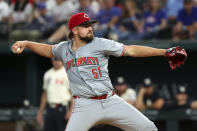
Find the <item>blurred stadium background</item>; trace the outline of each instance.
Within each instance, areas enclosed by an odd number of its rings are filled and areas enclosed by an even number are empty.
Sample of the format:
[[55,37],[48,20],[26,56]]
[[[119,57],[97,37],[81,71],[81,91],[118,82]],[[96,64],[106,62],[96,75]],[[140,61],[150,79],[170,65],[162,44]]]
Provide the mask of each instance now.
[[[33,131],[42,130],[42,127],[38,126],[35,120],[40,100],[42,89],[43,73],[51,67],[51,60],[34,54],[28,50],[19,56],[12,53],[10,48],[14,41],[19,40],[29,40],[53,44],[57,43],[63,40],[67,40],[67,22],[70,16],[74,13],[84,11],[92,18],[100,22],[95,27],[95,36],[104,37],[116,40],[128,45],[136,44],[149,46],[159,48],[168,48],[179,45],[184,48],[188,53],[188,59],[184,66],[176,70],[172,71],[169,66],[167,60],[162,57],[140,58],[130,58],[126,57],[120,58],[111,57],[109,64],[109,72],[113,83],[118,76],[126,78],[129,85],[138,92],[137,90],[142,84],[143,79],[147,77],[151,78],[161,94],[166,103],[175,99],[176,90],[179,85],[184,85],[187,89],[187,95],[195,100],[197,97],[197,76],[197,43],[196,39],[197,21],[197,0],[0,0],[0,57],[1,61],[0,68],[0,131]],[[159,131],[197,131],[197,110],[191,108],[187,105],[185,108],[165,109],[156,110],[151,108],[142,112],[157,124]],[[101,130],[118,131],[119,129],[107,126],[102,126],[91,130]],[[183,13],[182,12],[191,9],[188,8],[192,8],[191,14]],[[150,12],[157,14],[152,16]]]

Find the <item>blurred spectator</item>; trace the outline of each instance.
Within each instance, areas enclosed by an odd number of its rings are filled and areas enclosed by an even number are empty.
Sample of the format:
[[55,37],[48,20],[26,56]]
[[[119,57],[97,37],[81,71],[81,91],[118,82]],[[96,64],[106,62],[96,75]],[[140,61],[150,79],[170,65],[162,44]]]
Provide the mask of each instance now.
[[[17,30],[17,25],[17,24],[22,23],[26,23],[29,17],[32,13],[33,9],[33,0],[11,0],[11,17],[10,22],[12,25],[13,23],[15,27],[16,26],[15,28],[14,26],[14,30],[16,28]],[[18,28],[21,29],[19,26]]]
[[184,0],[184,8],[179,11],[177,19],[177,23],[173,30],[173,40],[188,39],[194,39],[194,35],[197,30],[197,8],[193,7],[192,0]]
[[142,12],[143,10],[148,8],[148,2],[150,1],[146,0],[135,0],[135,1],[140,9],[141,9]]
[[197,101],[192,99],[192,98],[189,97],[187,93],[187,89],[186,86],[181,85],[179,86],[178,86],[176,95],[174,100],[170,101],[165,103],[164,108],[167,109],[171,109],[184,108],[188,108],[197,109]]
[[91,6],[94,12],[94,14],[98,14],[99,11],[101,7],[100,6],[100,2],[103,0],[90,0],[91,2]]
[[164,100],[160,95],[159,91],[156,89],[155,88],[153,84],[149,78],[145,78],[147,79],[144,79],[144,83],[142,89],[141,87],[137,96],[136,105],[137,109],[141,110],[150,109],[160,109],[162,108],[164,104]]
[[23,30],[25,25],[29,20],[30,16],[32,15],[33,7],[33,1],[31,0],[12,0],[11,3],[11,15],[9,21],[12,26],[12,30],[9,37],[10,37],[10,42],[16,41],[19,40],[24,40],[20,37],[21,35],[21,31],[19,30]]
[[54,22],[53,17],[47,14],[46,5],[46,3],[44,2],[38,2],[37,5],[36,9],[32,15],[30,22],[26,27],[25,30],[29,32],[27,34],[31,33],[30,34],[29,37],[33,37],[35,40],[37,39],[39,39],[33,36],[37,34],[38,37],[41,36],[45,38],[47,36],[54,30],[55,26]]
[[140,11],[136,5],[135,1],[133,0],[125,0],[123,4],[121,20],[120,19],[121,23],[120,26],[116,31],[116,32],[118,36],[118,40],[137,40],[139,39],[139,35],[138,32],[140,32]]
[[[52,10],[53,10],[53,9],[56,4],[56,0],[39,0],[45,2],[46,2],[46,7],[49,12]],[[71,4],[70,8],[71,7],[78,7],[78,0],[63,0],[69,2],[69,4]],[[69,10],[69,12],[70,12],[70,11]]]
[[53,68],[49,69],[44,75],[43,88],[44,90],[42,94],[40,107],[39,108],[37,116],[37,121],[39,124],[43,124],[43,112],[46,106],[46,114],[44,124],[44,131],[64,131],[66,126],[65,118],[66,116],[66,111],[68,107],[68,104],[71,98],[71,95],[69,89],[69,82],[64,68],[62,62],[56,59],[57,58],[52,58],[52,60]]
[[126,81],[123,77],[118,77],[114,84],[114,87],[117,95],[119,95],[121,97],[130,104],[135,105],[136,99],[136,94],[135,90],[131,89],[133,88],[128,88],[128,85]]
[[97,19],[99,23],[98,22],[98,27],[96,27],[96,30],[95,35],[98,37],[108,37],[109,34],[112,30],[113,32],[116,25],[117,27],[118,21],[121,15],[121,11],[120,8],[114,6],[114,0],[104,0],[103,2],[103,6],[104,6],[99,12],[96,18]]
[[142,35],[142,39],[147,39],[156,38],[158,34],[158,32],[165,28],[167,26],[166,13],[167,12],[165,12],[161,9],[161,5],[160,0],[149,0],[149,5],[148,10],[146,10],[144,11],[144,15],[142,25],[143,31]]
[[193,0],[193,6],[197,8],[197,0]]
[[61,25],[66,23],[71,15],[76,9],[77,8],[75,3],[74,5],[73,2],[69,0],[55,0],[55,2],[53,6],[49,11],[48,9],[48,13],[53,16],[55,22],[57,26],[57,27],[61,26]]
[[178,12],[182,7],[183,9],[183,0],[166,0],[165,6],[165,10],[167,14],[168,19],[171,20],[176,20],[177,14],[178,16]]
[[10,11],[9,5],[3,0],[0,0],[0,30],[1,28],[0,33],[1,37],[4,36],[8,35],[8,19]]
[[0,0],[0,22],[4,22],[8,20],[8,18],[10,11],[9,6],[4,0]]
[[[55,25],[52,17],[48,15],[47,14],[46,6],[45,2],[40,2],[36,4],[36,9],[32,15],[29,20],[29,23],[25,25],[23,29],[17,31],[17,38],[20,39],[24,39],[33,41],[37,41],[42,37],[44,37],[51,33],[55,27]],[[11,37],[14,37],[12,34]]]
[[78,4],[73,0],[55,0],[55,3],[51,2],[52,3],[47,5],[51,7],[47,7],[48,11],[49,14],[53,16],[56,25],[55,32],[45,41],[48,43],[52,43],[57,42],[66,37],[68,33],[68,29],[66,25],[70,17],[73,13],[78,7]]
[[83,12],[87,14],[88,14],[88,16],[92,19],[94,19],[96,15],[93,8],[91,6],[91,1],[89,0],[79,0],[79,8],[74,12],[76,13]]
[[[67,27],[68,25],[65,23],[57,29],[48,39],[47,42],[52,43],[60,41],[63,39],[66,39],[68,34],[68,30],[69,31]],[[94,11],[90,4],[91,4],[90,1],[91,0],[79,0],[79,7],[77,9],[73,10],[74,13],[81,12],[86,12],[84,13],[88,14],[88,16],[92,18],[93,16],[93,18],[97,15],[94,12]]]

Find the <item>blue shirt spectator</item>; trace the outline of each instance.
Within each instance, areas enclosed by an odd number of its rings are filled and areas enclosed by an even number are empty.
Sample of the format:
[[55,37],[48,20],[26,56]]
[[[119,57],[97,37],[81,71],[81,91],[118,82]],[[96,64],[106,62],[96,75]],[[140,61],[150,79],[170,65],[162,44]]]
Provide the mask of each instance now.
[[141,34],[142,39],[150,39],[154,38],[161,37],[161,35],[159,35],[159,31],[160,32],[166,28],[167,24],[167,19],[166,12],[162,9],[161,2],[160,0],[149,0],[148,3],[149,1],[148,7],[144,12],[143,16],[143,20],[141,29],[143,30]]
[[188,39],[193,39],[197,36],[195,36],[197,31],[197,8],[193,6],[193,1],[191,0],[184,0],[184,8],[179,11],[177,19],[177,23],[175,27],[174,25],[173,32],[173,40]]
[[191,25],[195,22],[197,22],[197,8],[193,7],[190,13],[187,13],[185,9],[182,9],[179,11],[177,20],[178,22],[182,22],[183,25],[187,26]]
[[116,16],[120,17],[121,16],[121,12],[120,8],[116,7],[113,7],[109,10],[101,9],[98,14],[96,18],[99,22],[99,24],[102,24],[100,25],[105,24],[106,24],[111,21],[114,16]]
[[175,17],[175,19],[178,14],[178,11],[183,8],[183,0],[167,0],[167,2],[165,7],[165,11],[167,14],[167,16],[168,18]]
[[112,39],[117,40],[117,36],[113,34],[115,29],[118,27],[121,14],[121,9],[115,6],[114,0],[104,0],[103,3],[103,8],[99,11],[97,16],[96,19],[97,21],[98,19],[98,25],[95,32],[95,36],[100,37],[104,37]]
[[149,11],[145,11],[144,14],[145,23],[144,27],[145,31],[148,27],[151,28],[155,28],[155,27],[160,25],[162,23],[162,19],[166,19],[167,18],[166,14],[163,10],[159,10],[155,13],[154,14]]
[[121,21],[121,25],[123,26],[128,30],[137,32],[139,30],[137,30],[132,22],[136,20],[139,21],[140,21],[141,16],[139,14],[135,14],[137,15],[127,18],[126,18]]
[[139,36],[138,32],[139,33],[141,28],[140,27],[140,13],[141,13],[136,4],[134,0],[126,0],[121,4],[123,4],[122,7],[123,7],[122,10],[122,16],[120,18],[120,25],[115,32],[117,34],[118,38],[118,40],[128,40],[132,41],[139,40],[139,39],[138,35]]

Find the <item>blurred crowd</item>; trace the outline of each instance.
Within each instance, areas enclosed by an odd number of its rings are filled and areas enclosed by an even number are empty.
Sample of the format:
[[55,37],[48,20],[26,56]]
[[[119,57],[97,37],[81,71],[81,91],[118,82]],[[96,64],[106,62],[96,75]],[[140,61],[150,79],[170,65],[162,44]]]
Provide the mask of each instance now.
[[158,110],[162,109],[164,110],[173,109],[186,108],[197,109],[197,100],[195,100],[188,95],[188,90],[186,85],[182,84],[176,86],[173,91],[172,96],[169,100],[169,98],[164,92],[162,89],[155,85],[157,84],[155,82],[154,84],[150,78],[145,78],[143,82],[142,81],[138,88],[131,88],[126,80],[122,77],[118,77],[115,81],[114,86],[115,89],[117,94],[130,104],[131,104],[137,108],[137,109],[142,111],[148,109],[153,109]]
[[175,40],[186,39],[196,39],[197,21],[197,0],[0,0],[0,31],[1,39],[7,39],[11,42],[18,40],[45,41],[43,42],[53,43],[68,39],[67,35],[69,32],[67,24],[71,15],[78,12],[86,12],[92,19],[96,19],[98,23],[94,25],[95,32],[95,36],[108,38],[121,41],[125,40],[130,41],[153,39],[171,39]]

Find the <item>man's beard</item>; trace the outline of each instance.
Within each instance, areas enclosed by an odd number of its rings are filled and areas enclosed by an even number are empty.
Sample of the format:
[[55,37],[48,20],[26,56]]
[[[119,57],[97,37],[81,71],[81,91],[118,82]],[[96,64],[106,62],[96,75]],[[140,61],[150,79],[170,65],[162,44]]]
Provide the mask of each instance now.
[[93,39],[93,35],[89,37],[88,36],[84,37],[81,37],[79,34],[78,38],[79,36],[79,39],[87,43],[91,42]]

